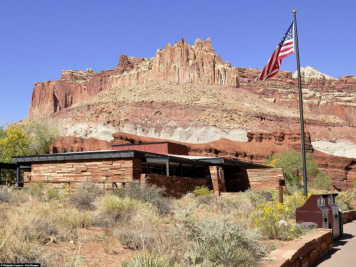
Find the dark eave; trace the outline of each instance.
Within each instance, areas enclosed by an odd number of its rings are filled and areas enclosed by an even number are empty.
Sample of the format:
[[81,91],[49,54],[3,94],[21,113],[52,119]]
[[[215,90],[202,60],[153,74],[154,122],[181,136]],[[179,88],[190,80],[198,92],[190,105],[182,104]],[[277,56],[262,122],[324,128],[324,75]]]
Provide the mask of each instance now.
[[206,162],[202,162],[195,160],[186,158],[171,156],[173,155],[154,154],[150,153],[145,155],[146,159],[146,162],[151,163],[164,163],[171,162],[185,164],[193,165],[197,166],[201,166],[201,167],[210,165]]
[[78,152],[62,153],[54,154],[50,154],[30,156],[12,157],[12,163],[20,163],[43,162],[61,161],[80,160],[106,159],[129,158],[144,158],[146,152],[136,151],[119,151],[112,150],[108,151],[100,151]]
[[251,169],[264,168],[270,168],[269,166],[265,166],[263,165],[257,164],[250,162],[246,162],[232,159],[220,158],[202,158],[198,160],[204,162],[206,162],[210,163],[212,165],[233,166],[236,166],[243,167]]

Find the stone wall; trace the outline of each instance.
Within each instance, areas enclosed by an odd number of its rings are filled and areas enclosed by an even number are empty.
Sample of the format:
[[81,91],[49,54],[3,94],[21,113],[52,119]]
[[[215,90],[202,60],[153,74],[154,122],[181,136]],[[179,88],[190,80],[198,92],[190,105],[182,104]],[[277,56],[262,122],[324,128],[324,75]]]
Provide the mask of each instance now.
[[281,247],[271,252],[271,259],[262,260],[259,264],[259,266],[264,267],[277,267],[304,266],[312,266],[321,258],[331,251],[333,247],[333,238],[331,229],[319,229],[315,232],[312,232],[304,236],[299,239],[294,241],[288,242]]
[[[128,181],[136,179],[139,179],[141,172],[141,161],[138,159],[128,159],[112,160],[104,159],[102,160],[83,160],[55,162],[38,162],[32,164],[32,168],[31,175],[26,177],[27,181],[36,182],[42,181],[61,182],[71,181],[74,184],[80,184],[76,182],[87,181],[115,181],[119,182]],[[55,183],[57,185],[62,187],[61,183]]]
[[179,177],[175,176],[165,176],[154,174],[141,174],[140,183],[143,187],[145,183],[146,184],[153,184],[159,187],[164,187],[167,196],[177,197],[181,197],[185,194],[194,190],[198,186],[203,186],[210,187],[211,182],[210,179],[206,178]]
[[209,170],[211,178],[212,185],[214,192],[215,195],[220,195],[221,192],[226,192],[226,187],[224,177],[223,170],[221,170],[221,167],[215,166],[209,166]]
[[350,211],[346,211],[342,212],[343,219],[343,223],[345,224],[354,221],[352,220],[356,220],[356,210],[352,210]]
[[247,169],[248,176],[250,184],[251,189],[257,190],[266,189],[278,189],[279,184],[278,180],[283,179],[283,170],[280,168],[270,168],[268,169]]

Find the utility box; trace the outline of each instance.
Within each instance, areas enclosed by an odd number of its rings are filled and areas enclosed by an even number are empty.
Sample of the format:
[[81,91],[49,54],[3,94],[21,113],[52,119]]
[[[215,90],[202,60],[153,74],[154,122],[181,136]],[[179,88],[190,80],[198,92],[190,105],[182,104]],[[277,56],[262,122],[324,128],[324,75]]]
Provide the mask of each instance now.
[[328,204],[330,208],[330,212],[332,220],[330,220],[333,231],[333,237],[334,239],[339,237],[341,234],[340,216],[340,210],[337,204],[336,203],[336,197],[338,194],[336,193],[332,193],[334,194],[330,194],[328,198]]
[[317,224],[318,228],[331,228],[329,220],[329,209],[327,205],[329,194],[312,194],[308,199],[302,207],[296,209],[296,223],[309,222],[313,222]]

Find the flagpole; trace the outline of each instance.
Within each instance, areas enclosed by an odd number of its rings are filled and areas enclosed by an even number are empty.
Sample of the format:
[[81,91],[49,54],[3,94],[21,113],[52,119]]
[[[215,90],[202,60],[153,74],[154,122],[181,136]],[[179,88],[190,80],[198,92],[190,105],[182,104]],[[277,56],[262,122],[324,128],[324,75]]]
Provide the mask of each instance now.
[[302,159],[303,167],[303,180],[304,190],[304,194],[306,197],[308,193],[307,186],[307,178],[306,161],[305,142],[304,129],[304,125],[303,104],[302,91],[301,82],[300,63],[299,52],[298,37],[297,32],[296,11],[297,10],[293,10],[294,18],[294,31],[295,35],[296,51],[297,68],[298,76],[299,99],[300,116],[301,134]]

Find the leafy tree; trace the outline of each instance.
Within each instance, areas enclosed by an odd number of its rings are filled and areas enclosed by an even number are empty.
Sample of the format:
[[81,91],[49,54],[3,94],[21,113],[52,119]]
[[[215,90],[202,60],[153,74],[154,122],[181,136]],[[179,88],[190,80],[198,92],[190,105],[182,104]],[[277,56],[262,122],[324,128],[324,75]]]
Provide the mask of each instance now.
[[24,132],[22,128],[13,124],[11,124],[4,130],[1,126],[0,131],[0,162],[11,162],[11,157],[16,156],[22,156],[27,154],[29,150],[29,146],[30,142],[29,139]]
[[[302,158],[301,154],[294,151],[284,151],[276,154],[272,156],[267,160],[267,164],[272,167],[277,167],[283,169],[285,178],[287,185],[289,191],[293,191],[296,189],[301,188],[302,184],[302,175],[303,169]],[[318,169],[318,165],[312,158],[310,153],[307,153],[306,156],[308,181],[312,182],[311,184],[314,188],[328,190],[330,183],[330,179],[325,173]]]
[[59,135],[59,127],[55,121],[47,117],[42,116],[28,120],[24,125],[24,132],[28,137],[30,141],[28,153],[32,155],[43,154],[49,154],[50,145],[54,143],[57,139]]

